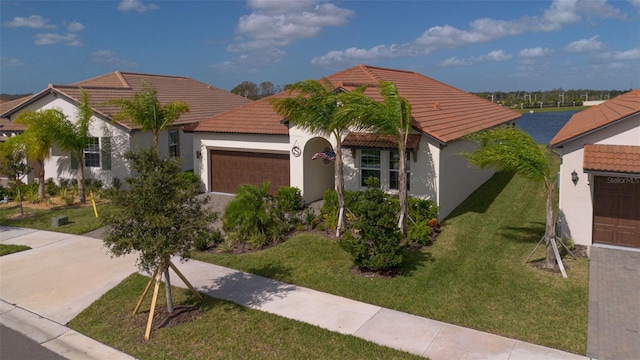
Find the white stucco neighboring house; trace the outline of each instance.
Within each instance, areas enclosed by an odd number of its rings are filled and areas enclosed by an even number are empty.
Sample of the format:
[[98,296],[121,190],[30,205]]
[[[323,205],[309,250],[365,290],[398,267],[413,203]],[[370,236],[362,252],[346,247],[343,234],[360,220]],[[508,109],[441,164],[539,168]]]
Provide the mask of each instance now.
[[[275,112],[266,98],[209,118],[184,129],[193,133],[194,151],[197,155],[193,170],[201,177],[203,190],[210,192],[232,193],[243,183],[261,184],[264,180],[271,180],[273,192],[280,186],[294,186],[301,190],[304,200],[308,203],[322,198],[324,191],[335,187],[335,167],[332,161],[314,155],[333,152],[338,141],[342,141],[346,190],[358,190],[364,188],[364,179],[370,176],[378,177],[382,188],[389,193],[397,192],[397,169],[398,163],[397,144],[387,137],[369,133],[350,133],[341,139],[312,134],[294,126]],[[401,96],[406,97],[412,105],[412,133],[408,141],[409,173],[409,195],[435,200],[440,208],[439,218],[444,218],[469,195],[494,174],[491,170],[479,170],[470,166],[459,153],[463,150],[470,150],[473,145],[462,137],[466,134],[507,123],[512,123],[521,115],[513,111],[415,72],[360,65],[326,77],[339,91],[349,91],[366,84],[366,95],[379,100],[379,81],[391,81],[395,83]],[[290,96],[287,90],[272,97]]]
[[559,152],[562,158],[559,177],[559,208],[560,236],[573,239],[574,243],[582,245],[610,246],[640,250],[640,89],[636,89],[605,102],[575,114],[550,142],[550,147]]
[[[161,104],[173,101],[184,101],[189,107],[190,111],[180,117],[168,131],[161,132],[159,138],[159,149],[162,157],[177,156],[181,158],[183,170],[193,170],[195,154],[192,153],[193,145],[192,134],[182,132],[181,127],[214,115],[251,102],[250,100],[186,77],[119,72],[114,72],[68,85],[50,85],[45,89],[34,95],[0,105],[0,132],[4,137],[21,133],[24,129],[24,125],[16,124],[15,120],[22,112],[32,110],[59,109],[71,120],[75,121],[82,90],[88,93],[93,113],[90,125],[91,142],[85,150],[85,178],[99,179],[108,187],[115,176],[123,181],[131,173],[123,157],[125,151],[138,150],[153,145],[152,134],[127,120],[113,121],[112,117],[122,111],[119,107],[107,104],[108,99],[130,98],[149,84],[158,90],[157,97]],[[75,168],[70,155],[54,146],[51,150],[51,156],[45,163],[45,178],[62,179],[75,179]]]

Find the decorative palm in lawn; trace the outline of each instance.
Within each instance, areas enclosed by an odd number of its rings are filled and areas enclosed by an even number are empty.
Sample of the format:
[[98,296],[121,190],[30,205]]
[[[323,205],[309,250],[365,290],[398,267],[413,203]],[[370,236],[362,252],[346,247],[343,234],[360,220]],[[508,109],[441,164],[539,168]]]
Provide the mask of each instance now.
[[50,150],[55,141],[54,133],[52,130],[55,125],[65,119],[65,115],[60,111],[56,109],[48,109],[37,111],[26,111],[21,113],[16,120],[16,123],[27,125],[27,126],[21,137],[22,142],[24,146],[27,158],[35,162],[37,171],[36,175],[39,183],[38,192],[40,200],[45,198],[45,176],[44,161],[50,157]]
[[152,132],[155,146],[158,150],[159,142],[159,133],[168,128],[183,114],[189,112],[187,104],[181,101],[172,101],[162,106],[157,97],[157,90],[152,85],[147,83],[144,86],[143,90],[137,93],[131,98],[112,99],[106,103],[116,105],[121,107],[121,112],[114,116],[114,120],[128,120],[137,125],[141,126],[143,130]]
[[564,267],[557,251],[554,202],[554,195],[556,184],[556,176],[551,169],[548,157],[550,155],[539,146],[526,132],[513,126],[503,126],[470,134],[465,137],[475,142],[480,146],[474,151],[461,154],[472,164],[481,168],[491,167],[497,170],[517,173],[525,177],[543,183],[546,196],[546,221],[544,237],[538,245],[544,240],[546,247],[546,259],[548,267],[556,267],[556,262],[565,277]]
[[56,122],[51,124],[52,128],[57,144],[62,150],[71,152],[77,162],[77,168],[76,173],[80,203],[86,203],[86,198],[84,180],[84,151],[87,146],[90,137],[89,128],[90,123],[93,112],[89,102],[89,95],[83,90],[82,92],[75,123],[65,117],[56,119]]
[[289,119],[292,124],[313,133],[317,133],[326,136],[332,135],[336,140],[335,158],[336,186],[339,208],[336,235],[339,236],[341,230],[344,225],[345,213],[344,177],[341,140],[348,133],[353,126],[357,126],[356,119],[337,115],[339,109],[348,103],[348,98],[354,94],[361,93],[363,89],[356,89],[350,93],[339,91],[326,78],[323,81],[311,80],[296,83],[289,88],[290,92],[297,96],[286,98],[271,98],[271,103],[277,113]]
[[395,83],[382,81],[379,85],[380,93],[383,97],[383,102],[378,102],[366,96],[361,92],[352,92],[345,95],[345,103],[336,116],[341,122],[350,119],[361,127],[386,135],[393,136],[398,145],[399,161],[399,190],[400,212],[398,222],[398,226],[402,233],[406,232],[407,197],[406,146],[408,136],[411,126],[411,106],[408,100],[400,95]]

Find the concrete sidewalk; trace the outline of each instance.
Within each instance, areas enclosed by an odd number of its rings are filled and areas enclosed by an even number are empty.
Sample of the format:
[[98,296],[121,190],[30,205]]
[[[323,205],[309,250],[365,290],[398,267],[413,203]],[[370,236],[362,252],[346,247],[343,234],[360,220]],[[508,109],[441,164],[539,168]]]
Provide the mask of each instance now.
[[[218,266],[197,261],[180,262],[174,258],[174,264],[199,291],[213,297],[226,299],[248,307],[319,326],[332,331],[356,336],[376,343],[436,360],[463,359],[502,359],[506,360],[533,359],[589,359],[585,357],[400,312]],[[105,253],[100,240],[85,237],[22,229],[0,227],[0,241],[4,243],[27,244],[35,249],[0,258],[0,299],[0,323],[26,334],[34,334],[38,342],[60,348],[63,356],[80,359],[90,358],[97,359],[131,358],[95,341],[88,345],[81,343],[91,340],[63,326],[98,297],[137,269],[132,258],[112,259]],[[173,276],[174,285],[185,287],[177,276]],[[62,345],[52,345],[60,339]]]

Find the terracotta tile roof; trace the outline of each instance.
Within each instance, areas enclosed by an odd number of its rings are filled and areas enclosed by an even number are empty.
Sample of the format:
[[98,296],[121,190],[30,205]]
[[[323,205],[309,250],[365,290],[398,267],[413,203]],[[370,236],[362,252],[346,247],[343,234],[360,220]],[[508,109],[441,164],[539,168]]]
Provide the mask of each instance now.
[[626,118],[632,115],[640,113],[640,89],[635,89],[603,103],[589,108],[573,115],[565,125],[554,137],[550,142],[551,147],[561,146],[563,143],[607,125]]
[[[179,125],[189,124],[251,102],[250,100],[223,90],[186,77],[131,73],[125,72],[114,72],[90,79],[82,81],[69,85],[50,85],[48,90],[56,92],[78,102],[83,88],[90,96],[90,104],[94,110],[108,119],[120,112],[120,107],[111,105],[104,105],[106,101],[119,98],[128,98],[143,89],[145,83],[149,83],[158,90],[158,100],[163,104],[173,101],[185,101],[189,107],[190,111],[179,118],[174,124]],[[121,121],[122,126],[132,129],[139,128],[126,121]],[[6,112],[4,103],[2,106],[2,113]],[[46,90],[39,94],[47,94]]]
[[583,170],[588,171],[597,171],[608,172],[640,174],[640,146],[618,145],[600,145],[586,144],[584,148]]
[[4,119],[0,119],[0,133],[19,133],[24,131],[26,127],[25,125],[17,124],[13,122],[9,121],[9,119],[3,118]]
[[[360,65],[326,77],[336,87],[350,90],[365,84],[372,85],[364,92],[373,99],[380,100],[379,90],[376,85],[381,81],[391,81],[397,84],[399,92],[411,102],[414,128],[431,136],[443,143],[458,139],[466,134],[512,121],[521,116],[519,113],[492,103],[486,100],[414,72]],[[262,99],[243,107],[205,120],[190,129],[194,131],[252,133],[273,133],[274,129],[279,129],[278,133],[287,133],[280,123],[283,119],[274,112],[267,99]],[[275,95],[276,97],[289,96],[288,91]]]
[[[350,132],[345,138],[342,143],[342,146],[348,148],[364,148],[387,149],[397,149],[398,145],[397,142],[393,136],[384,135],[372,133],[362,133]],[[407,149],[412,150],[417,149],[421,136],[420,134],[409,134],[407,141]]]

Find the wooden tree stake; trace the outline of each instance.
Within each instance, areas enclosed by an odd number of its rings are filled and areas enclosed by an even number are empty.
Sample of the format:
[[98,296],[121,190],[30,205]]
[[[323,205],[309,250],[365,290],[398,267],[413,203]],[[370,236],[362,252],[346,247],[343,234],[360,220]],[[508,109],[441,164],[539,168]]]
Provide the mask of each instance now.
[[170,260],[169,262],[169,266],[188,287],[199,299],[202,299],[202,297],[184,276]]
[[153,320],[153,316],[154,316],[159,288],[163,271],[164,263],[159,266],[156,274],[154,291],[151,304],[148,320],[145,332],[145,340],[149,340]]
[[157,267],[145,288],[145,289],[134,310],[133,311],[132,315],[134,315],[137,313],[149,290],[151,285],[155,278],[158,272],[158,268]]

